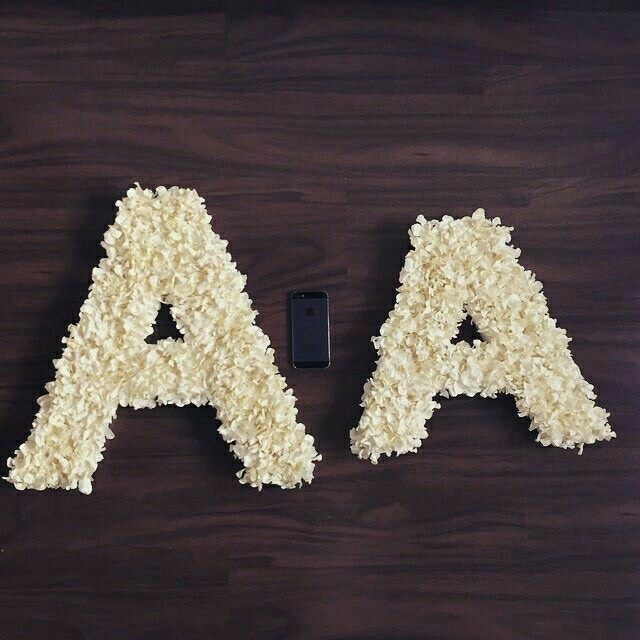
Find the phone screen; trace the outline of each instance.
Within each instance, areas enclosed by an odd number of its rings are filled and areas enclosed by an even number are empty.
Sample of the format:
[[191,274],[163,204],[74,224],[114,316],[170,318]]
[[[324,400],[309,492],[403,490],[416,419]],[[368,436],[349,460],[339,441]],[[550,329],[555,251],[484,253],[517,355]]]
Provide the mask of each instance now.
[[328,298],[326,292],[306,292],[295,292],[291,294],[290,305],[292,349],[292,360],[294,368],[327,368],[330,363],[330,352]]

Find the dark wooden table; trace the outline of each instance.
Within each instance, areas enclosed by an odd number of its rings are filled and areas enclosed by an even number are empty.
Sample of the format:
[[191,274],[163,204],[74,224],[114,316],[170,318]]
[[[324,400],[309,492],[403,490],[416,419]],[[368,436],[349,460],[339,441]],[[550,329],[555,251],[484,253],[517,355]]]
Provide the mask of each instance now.
[[[111,11],[98,2],[5,3],[0,11],[0,452],[6,458],[25,437],[69,324],[76,321],[105,228],[114,220],[114,203],[136,179],[146,186],[178,184],[198,188],[247,280],[263,328],[273,340],[280,368],[295,391],[302,420],[324,456],[313,484],[298,491],[256,490],[237,484],[238,465],[218,434],[211,408],[121,409],[91,496],[62,491],[18,492],[5,482],[0,487],[0,638],[89,639],[197,638],[322,639],[634,640],[640,636],[640,430],[638,426],[640,371],[640,13],[428,9],[427,5],[281,4],[267,10],[235,5],[117,3]],[[575,452],[539,447],[510,399],[453,398],[431,419],[431,436],[419,452],[373,466],[350,455],[347,431],[358,423],[360,393],[376,357],[369,342],[393,305],[398,276],[408,246],[407,229],[417,216],[469,215],[478,205],[515,227],[514,241],[544,284],[552,314],[573,338],[574,357],[610,414],[619,439]],[[331,297],[334,358],[327,371],[294,371],[289,364],[286,294],[296,288],[324,288]]]

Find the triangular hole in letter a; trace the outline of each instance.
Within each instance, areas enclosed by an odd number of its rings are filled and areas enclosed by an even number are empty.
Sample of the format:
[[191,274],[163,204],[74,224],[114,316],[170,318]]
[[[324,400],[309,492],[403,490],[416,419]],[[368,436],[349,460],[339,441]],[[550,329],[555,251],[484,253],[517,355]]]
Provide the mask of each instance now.
[[470,315],[467,315],[463,320],[459,326],[458,334],[451,340],[452,344],[457,344],[461,342],[465,342],[473,347],[475,339],[484,342],[484,341],[478,329]]
[[163,302],[160,307],[154,323],[153,332],[146,338],[145,342],[149,344],[156,344],[160,341],[167,338],[171,338],[175,340],[182,339],[183,336],[177,327],[171,312],[171,307],[167,304]]

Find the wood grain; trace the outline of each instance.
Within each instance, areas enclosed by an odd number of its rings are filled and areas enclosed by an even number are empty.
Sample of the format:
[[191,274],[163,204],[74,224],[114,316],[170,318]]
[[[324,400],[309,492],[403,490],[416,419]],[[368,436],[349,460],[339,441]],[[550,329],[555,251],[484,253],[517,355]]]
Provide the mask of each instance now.
[[[1,5],[0,28],[0,451],[6,458],[25,437],[68,324],[75,322],[116,201],[131,183],[195,186],[207,201],[215,228],[228,242],[277,353],[278,364],[297,394],[300,415],[324,456],[313,484],[299,491],[253,490],[236,483],[237,466],[217,432],[211,409],[166,407],[149,411],[121,410],[91,497],[72,492],[18,492],[4,482],[0,488],[0,638],[112,639],[116,638],[354,639],[634,640],[640,627],[640,432],[638,425],[640,370],[640,16],[638,12],[435,9],[423,4],[281,4],[189,3],[22,2]],[[430,422],[431,435],[419,453],[370,465],[349,454],[348,431],[359,420],[359,398],[376,356],[369,342],[393,305],[398,274],[408,247],[407,231],[416,216],[466,215],[480,205],[515,228],[514,241],[545,286],[552,314],[573,338],[574,357],[609,412],[619,439],[576,453],[538,447],[509,400],[449,399]],[[285,297],[293,288],[327,289],[332,304],[333,362],[328,371],[294,371],[289,364]]]

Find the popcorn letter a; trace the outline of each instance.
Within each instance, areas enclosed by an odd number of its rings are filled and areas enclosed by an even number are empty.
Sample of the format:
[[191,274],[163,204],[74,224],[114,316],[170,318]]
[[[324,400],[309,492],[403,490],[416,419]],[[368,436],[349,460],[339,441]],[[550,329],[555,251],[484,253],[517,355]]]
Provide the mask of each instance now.
[[[319,459],[312,438],[296,420],[295,398],[274,364],[274,353],[265,334],[255,324],[256,313],[244,288],[246,283],[226,249],[227,243],[212,231],[204,203],[195,190],[160,187],[153,191],[136,186],[119,203],[115,223],[107,230],[102,243],[108,254],[93,271],[93,282],[76,326],[70,326],[62,357],[56,361],[56,380],[47,384],[29,438],[8,461],[9,479],[18,489],[77,488],[85,494],[91,491],[92,476],[103,453],[118,406],[153,407],[159,404],[211,404],[217,411],[220,433],[245,467],[238,473],[241,482],[260,488],[266,482],[289,488],[312,480],[314,464]],[[168,304],[184,340],[164,339],[155,344],[146,344],[162,301]]]
[[[593,387],[583,378],[568,349],[569,338],[550,316],[540,282],[517,262],[521,251],[509,245],[511,228],[500,226],[500,219],[487,220],[481,208],[470,217],[455,220],[446,215],[441,221],[426,221],[421,215],[409,231],[413,250],[408,253],[402,272],[395,306],[373,342],[378,352],[377,370],[365,385],[362,401],[364,411],[358,427],[351,431],[352,452],[375,463],[382,454],[415,452],[427,434],[425,423],[440,405],[434,400],[435,394],[495,397],[500,391],[514,395],[520,416],[530,416],[532,430],[538,430],[537,442],[569,449],[616,437],[608,422],[608,412],[595,405]],[[466,315],[470,315],[483,338],[470,345],[464,342],[451,343]]]

